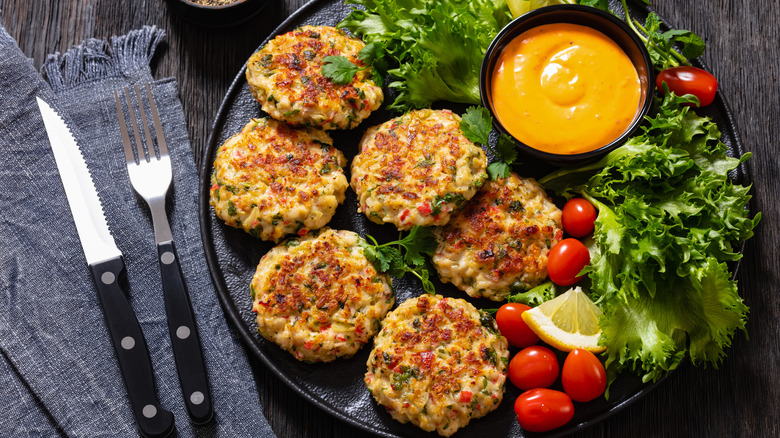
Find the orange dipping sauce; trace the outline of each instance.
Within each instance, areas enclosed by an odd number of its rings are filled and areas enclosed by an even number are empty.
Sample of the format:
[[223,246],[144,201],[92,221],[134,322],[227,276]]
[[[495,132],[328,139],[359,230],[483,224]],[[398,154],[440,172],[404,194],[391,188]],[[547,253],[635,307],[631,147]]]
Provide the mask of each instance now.
[[495,115],[507,131],[518,140],[535,149],[556,154],[576,154],[592,151],[608,144],[622,135],[633,121],[639,109],[641,93],[639,76],[630,59],[614,41],[602,33],[589,27],[566,23],[557,23],[538,26],[523,33],[510,42],[500,54],[492,79],[492,95]]

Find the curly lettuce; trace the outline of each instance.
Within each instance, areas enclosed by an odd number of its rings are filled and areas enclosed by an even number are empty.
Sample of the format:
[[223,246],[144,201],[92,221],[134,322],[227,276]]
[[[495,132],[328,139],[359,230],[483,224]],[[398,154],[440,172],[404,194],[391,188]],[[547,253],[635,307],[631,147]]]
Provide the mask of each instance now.
[[389,87],[399,93],[391,107],[402,112],[412,109],[430,107],[433,102],[442,101],[476,104],[480,103],[479,74],[483,56],[492,40],[503,27],[510,22],[512,18],[505,0],[347,0],[347,3],[364,6],[365,10],[355,8],[337,25],[361,37],[367,43],[382,43],[387,54],[398,67],[388,70],[391,81]]
[[591,296],[602,308],[600,344],[606,346],[606,365],[611,380],[619,372],[629,369],[640,373],[644,381],[655,381],[677,367],[686,356],[696,365],[718,365],[737,330],[744,330],[748,311],[729,272],[727,263],[741,259],[738,243],[751,237],[761,215],[751,216],[747,208],[750,188],[733,183],[727,174],[749,158],[750,154],[735,158],[729,156],[716,124],[708,118],[699,116],[684,104],[692,102],[692,96],[677,96],[667,91],[656,116],[647,118],[643,132],[597,162],[577,168],[561,169],[539,180],[545,187],[569,197],[579,195],[593,203],[599,211],[594,236],[596,249],[586,270],[591,284]]

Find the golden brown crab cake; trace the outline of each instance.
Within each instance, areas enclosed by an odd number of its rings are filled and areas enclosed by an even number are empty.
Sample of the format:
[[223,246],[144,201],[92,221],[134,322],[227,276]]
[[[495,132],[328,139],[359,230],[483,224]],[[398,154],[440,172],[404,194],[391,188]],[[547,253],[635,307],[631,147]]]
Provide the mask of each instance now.
[[551,200],[540,185],[534,179],[518,177],[514,172],[510,177],[488,182],[476,196],[461,210],[455,214],[447,225],[433,231],[439,245],[431,259],[442,281],[451,282],[472,297],[484,297],[498,301],[504,300],[511,292],[522,292],[543,282],[547,275],[547,257],[550,250],[562,237],[561,220],[561,211]]
[[361,238],[355,232],[325,228],[311,233],[301,238],[292,238],[271,249],[260,261],[250,287],[253,299],[253,310],[257,315],[258,332],[267,339],[275,343],[301,361],[314,362],[325,362],[353,355],[378,332],[381,320],[394,305],[394,296],[388,275],[377,272],[372,263],[367,260],[360,245]]
[[324,56],[343,56],[359,67],[365,67],[357,54],[365,46],[363,42],[334,27],[308,25],[277,36],[250,57],[247,63],[246,77],[252,94],[269,116],[293,125],[315,127],[323,129],[350,129],[355,127],[373,111],[380,107],[384,98],[383,91],[372,79],[371,69],[360,70],[348,84],[340,85],[323,76],[321,72]]
[[332,139],[325,131],[314,129],[296,129],[272,119],[252,119],[240,133],[229,138],[217,151],[211,180],[210,201],[217,216],[231,226],[243,229],[252,235],[263,240],[278,241],[286,235],[296,233],[303,235],[309,230],[321,228],[329,222],[339,204],[343,202],[348,183],[343,171],[346,161],[343,153],[332,146]]
[[372,221],[378,223],[393,223],[399,230],[407,230],[416,225],[424,226],[443,225],[449,221],[451,212],[463,206],[487,180],[487,159],[484,151],[466,138],[460,128],[460,117],[448,110],[423,109],[410,112],[377,126],[368,129],[361,140],[359,153],[352,161],[351,185],[359,197],[358,210],[362,212]]
[[435,431],[444,436],[450,436],[474,418],[482,417],[498,407],[503,397],[509,356],[507,340],[499,334],[495,321],[489,314],[480,311],[463,299],[446,298],[439,295],[423,295],[404,302],[383,320],[381,330],[374,340],[374,346],[367,363],[368,369],[364,379],[369,391],[378,403],[384,406],[392,417],[402,423],[411,422],[426,431]]

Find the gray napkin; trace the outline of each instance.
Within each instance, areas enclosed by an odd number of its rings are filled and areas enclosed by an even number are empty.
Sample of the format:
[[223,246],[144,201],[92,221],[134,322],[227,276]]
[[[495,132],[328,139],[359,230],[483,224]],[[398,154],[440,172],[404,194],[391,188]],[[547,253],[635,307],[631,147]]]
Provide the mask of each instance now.
[[150,214],[144,201],[134,193],[127,176],[112,91],[124,85],[153,80],[148,64],[165,33],[150,26],[107,41],[89,40],[64,54],[51,55],[43,67],[45,81],[0,25],[0,243],[0,393],[0,436],[137,436],[138,433],[95,290],[80,244],[35,100],[36,95],[53,104],[67,120],[82,149],[102,201],[110,228],[126,262],[131,304],[137,314],[150,349],[160,403],[175,414],[178,436],[274,437],[265,418],[245,351],[229,328],[209,276],[199,232],[197,196],[198,179],[175,80],[168,79],[152,83],[173,165],[174,182],[168,205],[170,221],[203,344],[215,407],[215,419],[209,426],[191,426],[183,402],[170,345]]

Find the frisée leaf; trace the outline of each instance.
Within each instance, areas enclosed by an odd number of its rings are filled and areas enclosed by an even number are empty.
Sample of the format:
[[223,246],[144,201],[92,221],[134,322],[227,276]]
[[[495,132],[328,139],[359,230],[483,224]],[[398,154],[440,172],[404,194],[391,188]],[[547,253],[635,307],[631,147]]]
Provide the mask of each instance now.
[[389,86],[399,92],[391,107],[402,112],[412,109],[429,107],[435,101],[445,101],[476,104],[480,103],[479,84],[479,72],[484,54],[492,40],[503,27],[510,22],[512,18],[505,0],[407,0],[399,2],[392,0],[349,0],[351,4],[362,5],[364,9],[354,8],[346,18],[339,23],[338,27],[347,29],[368,43],[381,42],[395,68],[387,70],[392,81]]
[[576,195],[586,197],[599,211],[593,236],[596,251],[591,251],[591,264],[585,268],[591,284],[590,293],[602,309],[600,344],[607,347],[606,367],[611,380],[620,370],[640,370],[645,381],[655,381],[677,366],[687,355],[694,364],[719,364],[737,329],[744,330],[748,309],[739,296],[736,283],[730,278],[727,263],[741,258],[737,244],[751,237],[762,215],[751,216],[747,209],[750,188],[733,183],[727,174],[751,156],[729,157],[715,122],[698,115],[683,104],[691,101],[689,97],[679,97],[666,90],[656,116],[647,118],[642,133],[595,163],[576,168],[561,169],[539,180],[545,187],[570,197]]

